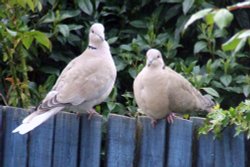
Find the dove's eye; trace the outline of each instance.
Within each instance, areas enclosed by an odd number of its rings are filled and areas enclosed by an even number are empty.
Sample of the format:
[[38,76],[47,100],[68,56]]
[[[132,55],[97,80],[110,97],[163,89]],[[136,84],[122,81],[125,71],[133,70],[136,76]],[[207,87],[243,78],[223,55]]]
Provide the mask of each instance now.
[[160,55],[158,55],[157,58],[160,58]]
[[92,33],[94,33],[94,30],[91,30]]

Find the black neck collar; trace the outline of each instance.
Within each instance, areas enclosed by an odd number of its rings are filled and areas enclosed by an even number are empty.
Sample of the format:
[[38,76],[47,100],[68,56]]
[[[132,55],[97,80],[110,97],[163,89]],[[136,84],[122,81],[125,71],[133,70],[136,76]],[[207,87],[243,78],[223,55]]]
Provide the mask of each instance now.
[[91,49],[96,50],[97,48],[93,46],[89,45],[88,44],[88,48]]

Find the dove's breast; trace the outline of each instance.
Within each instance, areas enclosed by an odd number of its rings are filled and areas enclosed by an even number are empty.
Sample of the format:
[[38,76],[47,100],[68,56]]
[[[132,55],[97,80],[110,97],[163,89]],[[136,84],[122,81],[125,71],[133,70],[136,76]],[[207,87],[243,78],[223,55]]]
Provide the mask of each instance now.
[[[143,70],[141,73],[136,79],[134,83],[134,90],[135,98],[140,109],[147,115],[155,119],[159,119],[165,117],[170,112],[169,109],[169,103],[167,93],[166,93],[168,85],[168,81],[164,79],[162,79],[162,75],[155,75],[155,73],[150,71],[150,75],[147,70]],[[165,85],[165,87],[164,88],[156,86],[158,85]],[[160,96],[160,100],[158,99]]]

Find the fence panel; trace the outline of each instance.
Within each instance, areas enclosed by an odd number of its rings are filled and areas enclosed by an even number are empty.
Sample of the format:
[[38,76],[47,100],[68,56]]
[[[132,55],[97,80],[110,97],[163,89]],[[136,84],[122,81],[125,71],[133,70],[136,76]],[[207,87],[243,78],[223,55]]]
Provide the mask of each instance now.
[[54,148],[53,163],[53,167],[77,167],[78,150],[79,136],[79,131],[80,117],[75,114],[67,113],[68,112],[64,112],[56,115],[55,122],[54,143]]
[[170,167],[191,167],[192,165],[192,145],[193,129],[192,122],[188,120],[184,120],[182,119],[176,118],[173,124],[171,124],[168,128],[168,139],[167,137],[168,142],[167,147],[168,151],[167,156],[167,166]]
[[3,114],[4,110],[3,106],[0,106],[0,166],[3,166]]
[[165,152],[166,146],[165,148],[166,140],[166,119],[158,121],[155,127],[154,128],[151,124],[151,119],[147,117],[143,116],[139,118],[138,124],[139,126],[139,135],[138,140],[139,140],[138,144],[139,154],[138,159],[139,157],[139,162],[138,166],[141,167],[150,167],[154,166],[159,167],[164,167],[165,163]]
[[4,127],[4,148],[3,155],[4,153],[3,162],[3,167],[25,167],[27,166],[28,152],[27,147],[28,149],[27,143],[28,135],[21,135],[17,133],[13,134],[12,130],[22,123],[23,118],[28,115],[27,111],[20,109],[11,107],[7,107],[5,111],[5,120],[3,121]]
[[130,167],[134,166],[135,148],[135,142],[136,126],[136,122],[134,118],[130,118],[128,117],[115,115],[111,114],[109,117],[107,131],[107,136],[106,140],[107,146],[106,159],[107,163],[106,166],[109,167]]
[[203,123],[205,119],[192,117],[190,121],[177,118],[172,125],[167,124],[165,120],[158,121],[155,127],[152,127],[150,118],[143,116],[139,117],[137,121],[133,118],[111,114],[107,122],[103,127],[103,118],[99,115],[94,115],[90,121],[86,113],[79,116],[69,113],[60,113],[32,131],[28,134],[22,135],[18,134],[13,134],[12,130],[16,128],[28,114],[26,110],[10,107],[4,107],[0,106],[0,167],[44,167],[70,166],[75,167],[97,167],[101,166],[114,167],[125,167],[129,166],[148,167],[154,166],[159,167],[223,167],[245,167],[249,166],[249,153],[250,143],[244,134],[234,137],[235,132],[234,127],[229,127],[223,130],[221,138],[215,140],[212,133],[198,137],[197,130]]
[[210,133],[206,135],[202,135],[198,137],[198,133],[197,131],[204,121],[204,119],[198,117],[194,117],[190,119],[193,121],[193,125],[196,133],[193,135],[195,135],[193,139],[194,148],[193,151],[193,160],[194,166],[201,167],[210,167],[214,166],[215,153],[214,152],[215,146],[215,142],[213,134]]
[[48,120],[41,125],[36,128],[29,133],[29,167],[50,167],[52,166],[53,152],[52,152],[54,141],[53,142],[54,122],[54,117]]
[[79,155],[80,163],[80,167],[99,167],[100,165],[101,150],[102,130],[102,116],[100,115],[93,115],[90,121],[88,118],[89,115],[86,113],[81,116],[80,127],[80,157]]
[[230,167],[245,167],[246,165],[246,161],[245,142],[245,136],[242,134],[238,136],[234,137],[235,131],[233,127],[229,128],[227,128],[223,131],[222,138],[220,139],[216,139],[215,144],[215,167],[219,167],[223,166]]

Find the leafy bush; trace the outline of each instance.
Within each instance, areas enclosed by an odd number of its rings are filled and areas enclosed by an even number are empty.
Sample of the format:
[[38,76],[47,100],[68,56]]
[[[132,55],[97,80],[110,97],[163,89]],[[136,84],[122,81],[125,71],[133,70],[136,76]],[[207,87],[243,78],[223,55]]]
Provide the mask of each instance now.
[[27,15],[27,11],[41,10],[41,3],[37,0],[32,1],[3,1],[0,5],[0,16],[1,20],[0,27],[0,38],[1,42],[0,47],[1,54],[2,56],[0,69],[1,73],[1,79],[2,81],[0,86],[2,94],[2,97],[5,96],[5,103],[15,106],[22,106],[27,107],[30,103],[30,98],[29,81],[28,72],[32,70],[32,67],[27,64],[27,60],[35,58],[35,56],[31,49],[38,48],[39,45],[41,49],[51,49],[51,44],[48,38],[45,34],[41,32],[36,30],[34,26],[29,26],[29,23],[32,17]]
[[[161,50],[167,65],[183,75],[198,89],[211,95],[224,108],[235,107],[242,101],[249,97],[250,91],[250,56],[249,45],[243,45],[249,41],[249,31],[240,31],[246,29],[250,29],[250,13],[242,8],[226,8],[236,2],[227,0],[219,1],[169,0],[151,1],[147,0],[135,1],[102,1],[84,0],[68,1],[44,0],[40,2],[36,0],[32,1],[28,0],[21,2],[17,0],[7,1],[2,0],[0,18],[2,20],[0,34],[1,43],[0,52],[2,56],[0,64],[1,77],[0,92],[7,104],[22,107],[27,107],[31,105],[37,105],[51,88],[60,72],[70,60],[79,55],[86,48],[89,26],[94,22],[102,22],[105,26],[106,37],[110,44],[112,53],[118,70],[118,78],[114,89],[107,102],[95,108],[105,115],[111,112],[130,115],[135,115],[136,107],[132,91],[132,85],[134,77],[144,67],[146,50],[152,47]],[[210,8],[200,20],[187,26],[188,20],[198,12]],[[14,56],[13,60],[6,54],[9,49]],[[223,15],[227,15],[227,19],[221,23],[215,20],[223,20]],[[15,41],[19,41],[17,48]],[[184,25],[186,29],[183,34]],[[242,42],[243,38],[248,40]],[[11,70],[13,66],[15,70]]]
[[227,110],[225,110],[221,109],[218,104],[214,109],[215,111],[208,114],[204,124],[199,130],[199,134],[206,134],[211,131],[218,137],[225,128],[229,126],[235,126],[235,130],[236,130],[235,136],[239,135],[240,133],[245,132],[247,133],[247,138],[250,139],[250,100],[245,100],[247,101],[242,102],[236,107],[235,108],[231,107]]

